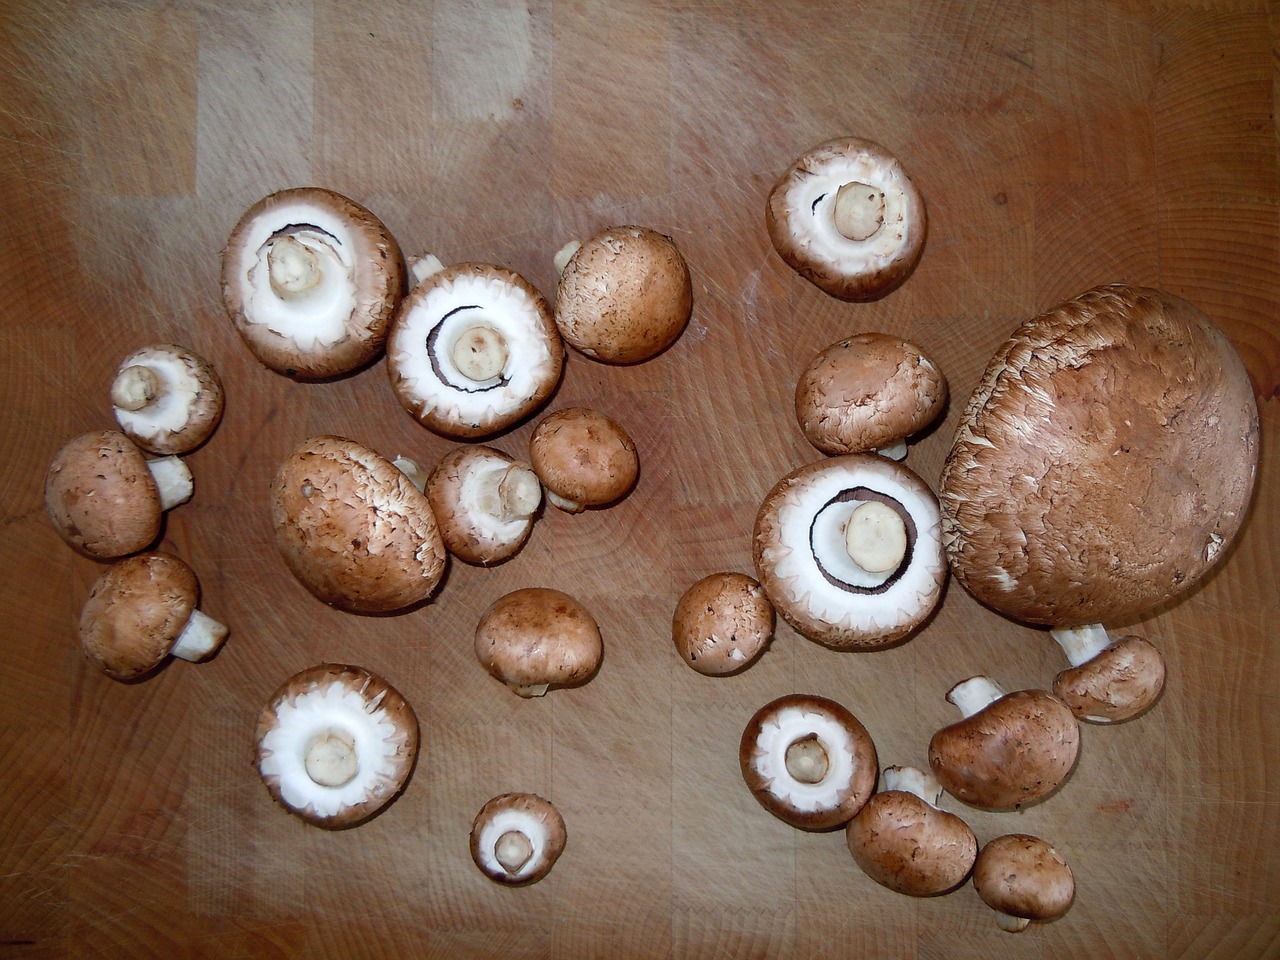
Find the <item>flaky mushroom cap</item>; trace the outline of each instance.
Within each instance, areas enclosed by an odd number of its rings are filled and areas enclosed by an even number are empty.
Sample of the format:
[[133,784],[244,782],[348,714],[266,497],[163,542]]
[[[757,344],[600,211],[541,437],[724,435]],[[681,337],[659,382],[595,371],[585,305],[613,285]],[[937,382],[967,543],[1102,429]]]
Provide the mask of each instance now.
[[953,572],[974,596],[1002,614],[1024,622],[1061,626],[1112,622],[1140,615],[1192,588],[1225,553],[1245,518],[1257,475],[1259,427],[1257,407],[1246,370],[1229,342],[1198,307],[1158,290],[1114,284],[1092,290],[1023,324],[995,355],[967,405],[940,480],[944,543]]
[[739,744],[740,769],[747,786],[766,810],[794,827],[809,830],[837,828],[857,814],[874,791],[878,775],[875,746],[864,726],[851,712],[835,701],[812,695],[794,694],[780,697],[760,708],[746,725]]
[[1138,636],[1127,635],[1108,642],[1101,650],[1084,660],[1071,655],[1070,645],[1065,645],[1073,665],[1055,676],[1053,692],[1062,699],[1079,719],[1097,723],[1116,723],[1135,718],[1154,705],[1163,690],[1166,676],[1165,661],[1156,646]]
[[775,621],[774,610],[757,580],[739,573],[727,572],[712,574],[699,580],[687,589],[678,602],[673,616],[672,635],[677,652],[691,668],[705,675],[727,675],[745,669],[762,653],[772,638]]
[[854,136],[825,141],[806,152],[784,173],[770,193],[766,209],[766,222],[771,241],[782,259],[805,278],[830,295],[849,301],[875,300],[897,288],[913,271],[923,250],[927,224],[924,201],[898,160],[879,144]]
[[601,662],[603,650],[601,636],[596,622],[584,605],[568,594],[548,588],[524,588],[506,594],[491,605],[480,618],[475,635],[475,653],[487,671],[522,697],[541,696],[551,686],[572,686],[589,680]]
[[276,473],[271,490],[271,515],[278,547],[287,565],[301,583],[322,601],[349,611],[370,613],[397,611],[426,599],[439,582],[445,570],[446,550],[428,500],[401,471],[383,457],[349,439],[321,435],[304,441],[289,454]]
[[692,306],[691,278],[686,264],[673,239],[646,228],[631,225],[608,228],[583,243],[565,265],[559,281],[554,319],[566,342],[592,359],[615,364],[630,364],[650,359],[672,344],[680,335],[690,318]]
[[634,443],[621,425],[601,412],[592,409],[576,407],[556,411],[539,422],[530,440],[530,463],[548,492],[548,499],[553,505],[570,512],[578,512],[587,506],[604,506],[621,499],[635,484],[639,470],[638,454]]
[[975,888],[984,902],[1001,915],[1001,928],[1015,933],[1026,927],[1029,920],[1048,921],[1063,915],[1071,906],[1075,890],[1074,878],[1068,864],[1055,848],[1040,838],[1024,834],[1010,834],[990,840],[980,851],[974,867],[973,879]]
[[[776,484],[762,504],[754,524],[753,552],[757,577],[777,612],[802,635],[835,649],[871,649],[903,640],[927,619],[940,599],[947,569],[941,551],[937,502],[926,484],[905,466],[875,454],[854,454],[817,461],[794,471]],[[897,562],[885,570],[870,571],[851,558],[847,548],[848,526],[857,510],[869,502],[888,507],[903,539]]]
[[492,880],[509,885],[534,884],[547,875],[563,851],[567,840],[567,832],[563,818],[551,802],[533,793],[508,793],[493,798],[485,803],[474,819],[469,841],[472,858],[481,871]]
[[403,293],[405,282],[403,258],[397,243],[379,219],[358,203],[333,191],[314,186],[277,191],[254,204],[237,223],[222,254],[223,299],[230,318],[247,346],[264,365],[286,376],[302,380],[317,380],[349,373],[376,357],[383,348],[392,314]]
[[518,551],[529,535],[542,499],[542,488],[531,467],[494,448],[485,446],[462,446],[444,455],[426,481],[426,493],[447,549],[465,562],[486,565],[501,562]]
[[112,385],[111,396],[114,416],[122,431],[138,446],[153,453],[170,455],[186,453],[203,443],[215,429],[223,413],[224,393],[220,378],[210,362],[183,346],[172,344],[155,344],[136,349],[121,361]]
[[863,333],[837,342],[822,350],[801,374],[795,391],[795,411],[800,426],[808,441],[827,455],[871,451],[886,448],[924,429],[942,412],[948,396],[947,383],[939,367],[914,344],[894,336],[877,333]]
[[431,273],[411,291],[398,309],[388,341],[387,368],[394,391],[403,406],[421,423],[446,437],[473,438],[493,434],[510,426],[539,408],[554,392],[562,373],[564,349],[552,318],[550,305],[532,284],[517,273],[493,264],[459,263]]
[[413,710],[400,693],[383,679],[357,666],[323,663],[296,674],[277,689],[259,717],[255,737],[257,769],[274,800],[290,812],[315,825],[332,829],[354,826],[374,816],[403,790],[414,766],[419,748],[419,725]]

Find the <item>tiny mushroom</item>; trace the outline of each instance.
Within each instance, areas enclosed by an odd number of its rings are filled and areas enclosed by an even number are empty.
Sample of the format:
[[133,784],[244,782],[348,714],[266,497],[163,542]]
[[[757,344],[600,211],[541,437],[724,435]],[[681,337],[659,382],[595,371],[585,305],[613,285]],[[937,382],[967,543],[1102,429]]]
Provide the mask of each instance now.
[[1100,626],[1051,630],[1051,634],[1066,654],[1072,667],[1057,674],[1052,691],[1067,704],[1079,719],[1097,723],[1118,723],[1137,717],[1153,705],[1163,690],[1166,672],[1164,659],[1156,647],[1138,636],[1128,635],[1113,639]]
[[508,793],[493,798],[486,802],[474,819],[470,834],[470,847],[472,858],[481,871],[492,880],[509,885],[533,884],[548,874],[565,847],[567,836],[564,820],[556,808],[546,799],[531,793]]
[[46,475],[44,493],[47,512],[56,531],[70,546],[91,557],[109,559],[144,550],[158,538],[163,512],[191,498],[194,483],[189,469],[176,455],[147,460],[129,438],[117,431],[98,431],[80,435],[63,446],[55,456]]
[[878,143],[855,137],[844,137],[820,143],[798,158],[773,187],[766,208],[766,223],[772,243],[782,259],[806,279],[830,295],[846,300],[863,301],[880,298],[900,286],[915,268],[923,249],[927,225],[924,201],[899,161]]
[[547,501],[565,512],[578,513],[588,506],[604,506],[621,499],[635,484],[639,470],[638,454],[634,443],[620,424],[604,414],[592,409],[576,407],[560,410],[545,417],[536,427],[530,441],[530,461],[533,469],[547,490]]
[[1043,839],[1025,834],[1009,834],[992,839],[980,850],[974,868],[973,883],[981,899],[997,913],[997,922],[1002,930],[1015,933],[1024,930],[1032,920],[1047,921],[1055,919],[1067,912],[1074,898],[1075,884],[1071,869],[1060,853]]
[[392,801],[403,789],[414,766],[419,748],[419,725],[413,710],[400,693],[384,680],[361,667],[339,664],[320,664],[296,674],[277,689],[259,717],[255,738],[258,771],[274,800],[290,812],[313,824],[333,830],[364,822]]
[[150,673],[170,656],[194,662],[208,659],[218,650],[228,634],[228,628],[197,609],[199,587],[196,575],[184,561],[167,554],[153,552],[132,556],[112,564],[96,581],[80,614],[79,635],[84,655],[107,675],[122,682],[137,679]]
[[529,535],[542,499],[541,484],[529,465],[488,446],[463,446],[445,455],[427,479],[425,490],[447,549],[465,562],[484,565],[500,562],[517,552]]
[[474,639],[476,656],[488,672],[524,699],[544,695],[551,686],[573,686],[588,681],[599,666],[603,653],[602,640],[596,621],[581,603],[568,594],[550,588],[522,588],[506,594],[493,603],[480,618]]
[[302,584],[322,601],[352,612],[372,613],[397,611],[427,599],[444,574],[447,553],[428,499],[399,468],[376,453],[349,439],[322,435],[305,440],[292,451],[278,469],[271,488],[271,513],[277,544],[288,567]]
[[866,729],[852,713],[836,701],[813,695],[794,694],[780,697],[760,708],[747,723],[740,741],[739,759],[742,775],[749,789],[765,809],[793,827],[809,830],[823,830],[841,826],[856,815],[875,790],[878,773],[875,745]]
[[119,365],[110,393],[115,418],[121,429],[136,445],[152,453],[170,455],[186,453],[203,443],[215,429],[223,413],[224,395],[220,378],[210,362],[182,346],[162,343],[143,347],[130,353]]
[[351,199],[324,188],[306,187],[277,191],[254,204],[237,223],[222,254],[223,299],[234,326],[251,352],[269,369],[299,380],[318,380],[347,374],[374,359],[383,348],[392,314],[403,293],[405,282],[403,257],[395,239],[373,213]]
[[775,623],[774,610],[757,580],[739,573],[725,572],[710,575],[699,580],[687,589],[678,602],[673,616],[672,635],[677,652],[692,669],[706,675],[725,675],[738,672],[754,662],[771,640]]
[[885,887],[906,895],[924,897],[946,893],[959,887],[968,877],[978,851],[976,838],[971,828],[958,816],[938,809],[943,787],[929,774],[914,767],[887,767],[883,773],[883,790],[872,797],[846,828],[846,840],[854,859],[867,875]]
[[1068,777],[1076,761],[1080,743],[1079,725],[1068,706],[1048,691],[1027,690],[1006,694],[987,677],[976,676],[955,685],[946,698],[960,709],[965,718],[937,731],[930,740],[927,756],[933,773],[947,791],[967,804],[986,810],[1013,810],[1047,797]]
[[898,642],[912,633],[926,620],[941,598],[946,572],[940,541],[938,505],[926,483],[904,465],[874,454],[850,454],[821,460],[800,468],[777,482],[760,507],[754,527],[754,560],[758,578],[777,612],[802,635],[835,649],[870,649]]
[[795,393],[795,412],[803,434],[816,447],[827,455],[876,451],[899,460],[906,456],[907,439],[925,428],[941,414],[948,396],[947,382],[939,367],[915,345],[899,337],[878,333],[862,333],[831,344],[815,357],[800,376]]
[[387,344],[387,371],[398,400],[420,423],[445,436],[469,439],[494,434],[511,426],[547,402],[560,380],[565,352],[546,299],[527,279],[504,267],[482,263],[461,263],[437,269],[425,259],[414,266],[414,274],[422,278],[397,309]]

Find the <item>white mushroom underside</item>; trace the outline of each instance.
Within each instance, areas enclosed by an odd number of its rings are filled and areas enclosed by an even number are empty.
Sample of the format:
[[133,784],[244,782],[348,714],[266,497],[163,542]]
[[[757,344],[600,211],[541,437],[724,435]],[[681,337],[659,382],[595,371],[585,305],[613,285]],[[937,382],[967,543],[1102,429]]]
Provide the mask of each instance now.
[[[478,841],[478,854],[485,870],[501,875],[507,875],[517,880],[527,877],[537,870],[544,859],[547,842],[547,829],[543,819],[524,810],[504,809],[496,812],[481,829]],[[514,873],[509,873],[497,859],[495,851],[499,838],[510,831],[517,831],[529,839],[533,852],[528,858]]]
[[[357,692],[338,681],[286,700],[277,707],[277,725],[262,738],[260,771],[263,776],[278,778],[281,797],[289,807],[300,810],[312,810],[321,817],[330,817],[363,802],[372,795],[385,796],[396,790],[394,759],[399,746],[396,727],[378,701],[368,702]],[[305,759],[311,740],[332,731],[344,732],[353,742],[358,765],[355,775],[349,782],[337,787],[325,787],[313,781],[306,771]]]
[[158,382],[156,399],[137,410],[129,410],[116,406],[114,412],[117,421],[124,430],[138,437],[151,440],[162,434],[178,432],[186,426],[190,416],[190,408],[200,391],[200,382],[181,359],[168,352],[146,349],[133,353],[122,362],[121,369],[136,365],[146,367],[154,374]]
[[[764,722],[756,741],[756,752],[752,760],[753,767],[764,780],[771,795],[799,811],[807,813],[831,809],[839,805],[855,774],[853,742],[844,727],[827,716],[798,707],[788,707],[780,710]],[[797,740],[815,735],[827,754],[828,768],[823,780],[812,784],[799,781],[788,772],[786,764],[786,749]]]
[[478,541],[498,545],[506,545],[521,539],[532,524],[532,515],[505,521],[492,511],[500,508],[496,488],[502,476],[513,464],[503,457],[487,455],[473,460],[464,467],[460,479],[460,504],[466,512],[466,521]]

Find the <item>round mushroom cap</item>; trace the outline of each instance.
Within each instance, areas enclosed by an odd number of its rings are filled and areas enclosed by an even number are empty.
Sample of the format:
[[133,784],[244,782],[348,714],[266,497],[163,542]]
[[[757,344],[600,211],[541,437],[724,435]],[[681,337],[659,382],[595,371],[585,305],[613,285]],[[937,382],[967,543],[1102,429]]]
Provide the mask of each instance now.
[[124,681],[136,679],[150,672],[166,659],[196,609],[199,589],[196,575],[182,560],[168,554],[153,552],[129,557],[112,564],[96,581],[81,612],[79,623],[79,637],[86,658],[110,677]]
[[348,827],[364,822],[390,803],[404,788],[415,764],[419,746],[419,725],[413,710],[400,693],[383,679],[358,666],[326,663],[303,670],[280,685],[260,715],[255,736],[257,769],[274,800],[290,812],[315,825],[332,829]]
[[159,491],[141,451],[123,434],[117,431],[98,431],[80,435],[63,446],[54,457],[46,476],[44,491],[47,512],[55,529],[66,543],[90,557],[109,559],[140,551],[151,545],[159,536],[162,513]]
[[776,699],[757,710],[744,729],[739,746],[740,769],[747,786],[765,809],[793,827],[809,830],[825,830],[843,825],[857,814],[875,790],[878,773],[875,745],[866,729],[852,713],[835,701],[813,695],[791,694]]
[[[904,640],[928,618],[941,598],[946,570],[941,548],[937,500],[926,484],[906,466],[875,454],[852,454],[820,460],[796,470],[777,483],[764,500],[755,520],[752,551],[758,578],[774,608],[798,633],[834,649],[874,649]],[[887,518],[884,525],[901,538],[897,552],[887,555],[895,562],[873,571],[853,559],[847,546],[850,525],[873,513]],[[859,515],[854,513],[870,503],[878,506]]]
[[939,367],[915,345],[899,337],[878,333],[864,333],[833,343],[818,354],[799,377],[795,394],[795,411],[801,429],[809,442],[827,455],[875,451],[920,432],[941,414],[948,396],[947,382]]
[[1156,647],[1138,636],[1128,635],[1118,638],[1099,654],[1081,665],[1064,670],[1057,675],[1053,684],[1053,693],[1062,699],[1079,719],[1099,723],[1116,723],[1135,718],[1151,707],[1159,697],[1164,687],[1166,672],[1164,659]]
[[163,343],[146,346],[132,352],[120,362],[112,388],[113,414],[122,431],[139,447],[156,454],[171,455],[186,453],[203,443],[215,429],[223,414],[224,392],[220,378],[210,362],[183,346]]
[[1138,616],[1189,590],[1223,557],[1245,518],[1257,475],[1259,448],[1258,410],[1245,368],[1229,342],[1200,309],[1163,291],[1122,285],[1098,287],[1023,324],[993,357],[967,406],[941,477],[944,545],[954,573],[976,598],[1011,619],[1059,627],[1112,622]]
[[469,840],[472,858],[481,871],[492,880],[509,885],[534,884],[547,875],[563,851],[567,840],[567,832],[563,818],[551,802],[533,793],[508,793],[493,798],[485,803],[474,819]]
[[530,463],[548,492],[548,499],[559,508],[575,513],[586,506],[603,506],[621,499],[635,484],[639,470],[638,454],[634,443],[621,425],[604,414],[592,409],[576,407],[560,410],[545,417],[536,427],[530,442]]
[[546,299],[529,281],[509,269],[486,263],[459,263],[430,274],[410,292],[397,310],[388,340],[387,369],[395,394],[407,411],[429,429],[448,437],[473,438],[490,435],[510,427],[543,405],[559,385],[565,352]]
[[1057,918],[1068,910],[1074,898],[1075,884],[1069,865],[1055,848],[1040,838],[1024,834],[1008,834],[989,841],[978,854],[973,873],[974,886],[982,900],[993,909],[1010,917],[1045,921]]
[[566,342],[590,358],[608,363],[627,364],[648,360],[668,347],[680,336],[692,313],[692,288],[689,270],[673,239],[641,226],[610,227],[583,243],[567,262],[559,281],[554,319]]
[[702,674],[719,676],[738,672],[753,663],[772,639],[775,621],[774,611],[757,580],[742,574],[727,572],[713,574],[701,579],[688,588],[678,602],[673,616],[672,635],[677,652],[690,667]]
[[374,359],[383,348],[392,314],[405,289],[403,254],[388,230],[374,214],[353,200],[325,188],[303,187],[277,191],[254,204],[235,225],[222,254],[223,299],[229,316],[247,347],[265,366],[290,378],[318,380],[347,374]]
[[443,456],[426,481],[426,494],[438,523],[443,540],[448,551],[467,563],[486,565],[498,563],[515,554],[529,536],[542,498],[542,487],[530,466],[488,446],[462,446]]
[[853,301],[880,299],[902,284],[913,271],[923,250],[928,223],[923,199],[899,161],[880,144],[857,137],[842,137],[818,144],[796,160],[773,187],[766,208],[766,222],[771,241],[782,259],[803,277],[833,297]]
[[524,698],[543,694],[549,686],[572,686],[589,680],[599,665],[603,651],[601,635],[595,620],[581,603],[568,594],[550,588],[523,588],[506,594],[493,603],[480,618],[475,635],[475,651],[478,659],[488,672]]
[[278,469],[271,488],[271,513],[278,549],[295,577],[320,600],[348,611],[368,613],[396,611],[427,599],[443,576],[447,554],[436,521],[425,495],[391,462],[350,439],[320,435],[304,441],[293,450]]

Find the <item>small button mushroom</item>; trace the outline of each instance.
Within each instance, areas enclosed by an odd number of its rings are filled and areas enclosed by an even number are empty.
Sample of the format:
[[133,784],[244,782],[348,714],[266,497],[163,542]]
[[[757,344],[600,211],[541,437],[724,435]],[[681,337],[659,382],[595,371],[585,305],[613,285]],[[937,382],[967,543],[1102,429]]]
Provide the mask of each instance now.
[[203,443],[215,429],[223,413],[224,397],[221,381],[211,363],[188,349],[174,344],[155,344],[135,350],[120,363],[111,387],[111,399],[116,420],[123,432],[139,447],[156,454],[173,455],[186,453]]
[[197,609],[199,590],[197,577],[187,564],[175,556],[156,552],[130,556],[111,565],[96,581],[82,609],[79,622],[79,637],[85,657],[110,677],[127,682],[148,675],[170,656],[196,662],[211,658],[228,635],[228,628]]
[[742,671],[760,656],[772,638],[775,621],[774,611],[758,581],[739,573],[725,572],[710,575],[699,580],[687,589],[678,602],[673,616],[672,635],[675,648],[683,660],[694,670],[705,675],[722,676]]
[[321,664],[294,675],[277,689],[259,716],[255,737],[258,771],[273,799],[290,812],[315,825],[331,829],[345,828],[364,822],[389,804],[404,788],[414,767],[419,747],[419,725],[413,710],[400,693],[383,679],[356,665]]
[[109,559],[144,550],[159,537],[163,512],[191,498],[193,487],[191,471],[174,455],[148,461],[125,435],[117,431],[100,431],[83,434],[66,443],[56,454],[46,476],[44,491],[47,512],[56,531],[68,545],[93,558]]
[[739,743],[740,770],[749,789],[766,810],[790,825],[807,830],[822,830],[841,826],[855,816],[875,790],[878,773],[875,745],[866,729],[852,713],[835,701],[812,695],[794,694],[780,697],[760,708],[749,721]]
[[1066,628],[1050,631],[1071,662],[1071,668],[1058,673],[1053,684],[1053,692],[1065,702],[1079,719],[1097,723],[1116,723],[1135,718],[1151,707],[1159,697],[1164,687],[1166,672],[1164,659],[1155,646],[1138,636],[1126,635],[1113,640],[1100,625],[1078,628]]
[[948,397],[947,382],[938,366],[915,345],[898,337],[877,333],[863,333],[837,342],[822,350],[801,374],[795,391],[795,413],[806,439],[825,454],[877,451],[898,460],[905,458],[907,439],[924,429],[940,415]]
[[350,439],[322,435],[304,441],[289,454],[276,473],[270,493],[271,513],[277,545],[285,562],[297,579],[320,600],[345,610],[364,613],[393,612],[426,600],[443,577],[447,555],[434,514],[425,495],[394,464]]
[[563,851],[568,836],[563,818],[551,802],[533,793],[508,793],[493,798],[485,803],[474,819],[470,834],[471,856],[481,871],[492,880],[507,885],[522,885],[535,883],[547,875]]
[[923,249],[927,224],[924,200],[898,160],[879,144],[854,136],[819,143],[796,160],[771,190],[766,209],[766,223],[772,243],[784,261],[806,279],[828,294],[845,300],[863,301],[881,298],[902,284],[915,268]]
[[674,343],[688,323],[692,306],[692,286],[688,267],[672,239],[647,228],[627,225],[608,228],[581,244],[574,243],[562,250],[556,262],[560,273],[554,319],[565,341],[591,359],[614,364],[632,364],[650,359]]
[[595,620],[581,603],[567,593],[547,588],[523,588],[507,594],[495,601],[481,616],[475,635],[475,655],[488,672],[524,698],[544,695],[551,686],[574,686],[588,681],[599,666],[603,651],[601,635]]
[[561,510],[576,514],[589,506],[606,506],[622,498],[635,484],[640,469],[636,446],[620,424],[604,414],[592,409],[575,407],[563,409],[547,416],[536,427],[530,442],[530,461],[533,469],[546,489],[548,501]]
[[1006,694],[988,678],[979,676],[960,682],[949,691],[946,698],[960,709],[965,718],[934,733],[927,750],[931,770],[947,791],[964,802],[984,810],[1012,810],[1040,800],[1052,793],[1069,775],[1078,756],[1080,736],[1078,723],[1067,705],[1046,690],[1027,690]]
[[1055,848],[1040,838],[1024,834],[1009,834],[992,839],[981,849],[974,867],[973,883],[981,899],[996,912],[998,926],[1008,932],[1022,932],[1032,920],[1049,921],[1066,914],[1074,898],[1075,884],[1069,865]]
[[874,454],[851,454],[818,461],[796,470],[777,483],[764,500],[755,520],[753,552],[757,575],[774,608],[798,633],[835,649],[871,649],[904,640],[926,620],[940,600],[946,572],[940,540],[937,502],[927,485],[904,465]]
[[386,367],[399,402],[421,423],[441,435],[468,439],[494,434],[515,424],[544,404],[558,385],[563,368],[564,348],[552,318],[551,307],[539,291],[521,275],[500,266],[481,263],[462,263],[436,269],[438,261],[414,268],[422,278],[397,309],[388,340]]
[[851,853],[864,872],[878,883],[898,893],[921,897],[943,894],[959,887],[968,877],[977,855],[977,841],[971,828],[958,816],[937,808],[943,789],[933,776],[916,768],[895,766],[884,769],[882,791],[874,795],[846,827],[846,840]]
[[447,550],[465,562],[484,565],[498,563],[515,554],[527,539],[542,501],[542,487],[532,467],[488,446],[468,446],[454,449],[441,460],[426,481],[426,492]]

